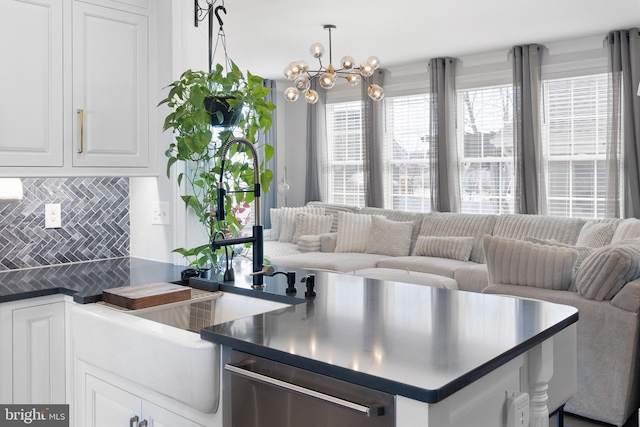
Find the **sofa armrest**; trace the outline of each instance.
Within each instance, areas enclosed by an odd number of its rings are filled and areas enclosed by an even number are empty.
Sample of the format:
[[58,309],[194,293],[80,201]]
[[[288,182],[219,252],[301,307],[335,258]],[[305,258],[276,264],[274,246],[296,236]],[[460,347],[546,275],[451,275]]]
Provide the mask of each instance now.
[[337,245],[337,232],[333,232],[329,233],[324,233],[320,235],[320,245],[321,243],[320,252],[334,252]]
[[614,297],[611,301],[611,304],[618,308],[635,313],[640,312],[640,279],[637,279],[626,284]]

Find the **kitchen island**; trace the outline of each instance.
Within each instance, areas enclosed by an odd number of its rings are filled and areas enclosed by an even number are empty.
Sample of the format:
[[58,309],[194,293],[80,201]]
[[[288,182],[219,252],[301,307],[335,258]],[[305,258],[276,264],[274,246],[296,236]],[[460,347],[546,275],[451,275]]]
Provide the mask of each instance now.
[[[220,284],[220,291],[289,303],[288,308],[236,319],[202,329],[199,335],[205,340],[222,346],[223,365],[232,365],[234,352],[238,350],[250,358],[259,357],[308,372],[318,377],[336,378],[348,384],[391,395],[393,406],[390,411],[395,425],[403,427],[423,426],[507,426],[509,396],[530,393],[531,426],[549,425],[547,408],[557,410],[575,391],[576,363],[575,336],[578,313],[574,308],[545,302],[463,292],[321,272],[287,269],[296,273],[297,295],[287,294],[285,276],[266,277],[264,290],[251,290],[252,280],[242,269],[242,262],[236,264],[236,282]],[[11,311],[15,321],[16,309],[37,300],[39,305],[24,311],[42,317],[42,307],[61,308],[65,303],[41,298],[55,298],[56,294],[71,295],[76,303],[99,302],[102,289],[159,281],[179,282],[181,267],[131,258],[4,273],[0,288],[0,302],[8,302],[2,322],[4,333],[10,337]],[[231,426],[231,373],[225,369],[222,383],[223,401],[212,425],[221,425],[220,416],[225,418],[225,427]],[[11,370],[10,346],[2,346],[0,378],[17,378]],[[309,274],[315,274],[315,297],[305,298],[305,285],[299,281]],[[271,405],[279,414],[289,414],[292,410],[290,398]],[[340,425],[312,413],[314,425]],[[64,381],[53,378],[53,382],[61,385],[61,402],[73,400],[64,391]],[[2,395],[15,395],[9,381],[3,381]],[[64,360],[64,338],[52,340]],[[63,335],[70,322],[68,317],[57,330]],[[241,402],[245,408],[252,403],[249,393]],[[199,425],[211,425],[204,419]],[[299,425],[314,426],[310,421]],[[22,304],[10,309],[8,304]],[[23,383],[14,381],[14,388]]]
[[[396,426],[506,426],[508,398],[521,392],[529,393],[531,426],[548,425],[547,401],[554,411],[575,393],[575,330],[578,314],[575,308],[545,302],[387,282],[324,272],[315,272],[316,296],[305,303],[293,305],[288,309],[245,318],[203,329],[200,334],[203,339],[223,345],[227,350],[224,363],[230,363],[230,349],[394,395]],[[264,293],[283,294],[285,287],[284,276],[266,278]],[[237,273],[235,287],[249,289],[250,283]],[[547,400],[547,386],[554,374],[568,379],[554,382]],[[231,402],[226,399],[223,403],[225,418],[231,417]],[[231,374],[226,371],[222,387],[231,385]],[[298,283],[298,297],[305,295],[304,285]],[[298,279],[309,272],[297,270]],[[248,396],[243,405],[252,404]]]

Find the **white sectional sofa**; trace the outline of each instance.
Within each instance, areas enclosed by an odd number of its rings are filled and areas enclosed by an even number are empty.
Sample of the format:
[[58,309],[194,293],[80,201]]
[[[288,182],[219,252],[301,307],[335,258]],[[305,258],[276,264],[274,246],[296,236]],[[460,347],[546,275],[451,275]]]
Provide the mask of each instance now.
[[[416,213],[310,202],[306,207],[272,210],[272,229],[265,232],[265,258],[277,266],[327,270],[367,277],[476,292],[494,293],[544,300],[573,306],[579,309],[577,394],[564,406],[566,411],[621,427],[639,405],[640,370],[636,362],[639,339],[640,283],[640,219],[590,221],[586,219],[528,215],[480,215],[453,213]],[[560,374],[551,382],[564,380]]]

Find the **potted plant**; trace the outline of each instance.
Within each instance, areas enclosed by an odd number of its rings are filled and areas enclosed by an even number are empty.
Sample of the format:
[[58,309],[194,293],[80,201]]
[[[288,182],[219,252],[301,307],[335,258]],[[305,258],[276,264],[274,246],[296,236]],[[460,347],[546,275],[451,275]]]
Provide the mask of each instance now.
[[[216,219],[214,208],[217,204],[217,189],[221,165],[220,152],[224,144],[233,137],[241,136],[255,144],[260,133],[266,132],[272,126],[272,113],[276,105],[264,99],[271,90],[263,86],[263,79],[249,72],[245,74],[231,61],[228,72],[220,63],[210,72],[186,70],[179,79],[170,84],[168,96],[159,105],[166,104],[172,110],[165,120],[163,130],[173,130],[175,139],[166,151],[168,178],[172,166],[177,162],[184,162],[187,166],[177,176],[177,185],[185,185],[183,199],[187,207],[191,208],[204,228],[209,243],[190,248],[178,248],[173,251],[183,255],[192,267],[203,270],[217,264],[217,255],[212,252],[210,242],[221,233],[226,237],[236,236],[251,218],[247,217],[246,206],[254,200],[254,193],[228,192],[239,189],[253,188],[253,160],[250,150],[243,146],[234,146],[229,154],[229,160],[225,166],[224,184],[227,190],[226,218],[223,222]],[[259,166],[262,191],[267,193],[274,174],[264,166],[273,154],[274,148],[266,143],[261,145],[263,157]],[[224,122],[228,114],[237,118],[234,122]],[[212,105],[221,106],[216,111]]]

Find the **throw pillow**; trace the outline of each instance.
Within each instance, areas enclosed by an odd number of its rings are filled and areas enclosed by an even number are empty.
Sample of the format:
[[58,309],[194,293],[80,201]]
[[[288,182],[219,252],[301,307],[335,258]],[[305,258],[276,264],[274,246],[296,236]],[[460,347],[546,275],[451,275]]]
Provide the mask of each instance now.
[[324,214],[324,209],[319,207],[305,206],[303,207],[298,207],[292,208],[286,207],[282,208],[281,219],[281,225],[279,239],[280,242],[293,242],[293,238],[296,230],[296,214],[301,213]]
[[428,256],[454,259],[462,261],[469,261],[474,241],[474,237],[445,237],[419,236],[413,251],[412,255],[417,256]]
[[576,284],[577,292],[583,297],[600,301],[612,299],[626,283],[640,278],[640,239],[630,239],[594,250],[592,254],[584,260],[576,276]]
[[299,236],[308,235],[317,235],[330,232],[333,220],[333,215],[323,215],[304,213],[296,213],[295,233],[292,240],[293,243],[298,243]]
[[371,215],[359,214],[344,212],[338,212],[338,223],[337,240],[335,252],[342,253],[354,252],[359,253],[365,253],[369,240],[369,236],[371,229]]
[[577,246],[568,245],[557,241],[552,239],[540,239],[533,237],[526,237],[522,240],[543,245],[555,246],[569,248],[576,250],[578,253],[578,257],[575,264],[574,268],[577,272],[583,261],[592,253],[594,249],[593,247]]
[[598,248],[610,244],[615,232],[615,228],[613,224],[605,222],[588,221],[581,230],[576,242],[576,246],[594,248]]
[[505,284],[527,286],[556,290],[566,290],[570,287],[574,274],[574,266],[579,254],[574,249],[556,246],[542,245],[522,240],[486,235],[483,239],[483,244],[490,284]]
[[281,219],[283,208],[270,208],[270,219],[271,223],[270,240],[277,241],[279,240],[281,227]]
[[383,217],[376,216],[372,216],[371,221],[371,231],[369,235],[366,253],[394,256],[405,256],[409,255],[413,230],[414,221],[403,222],[389,220]]

